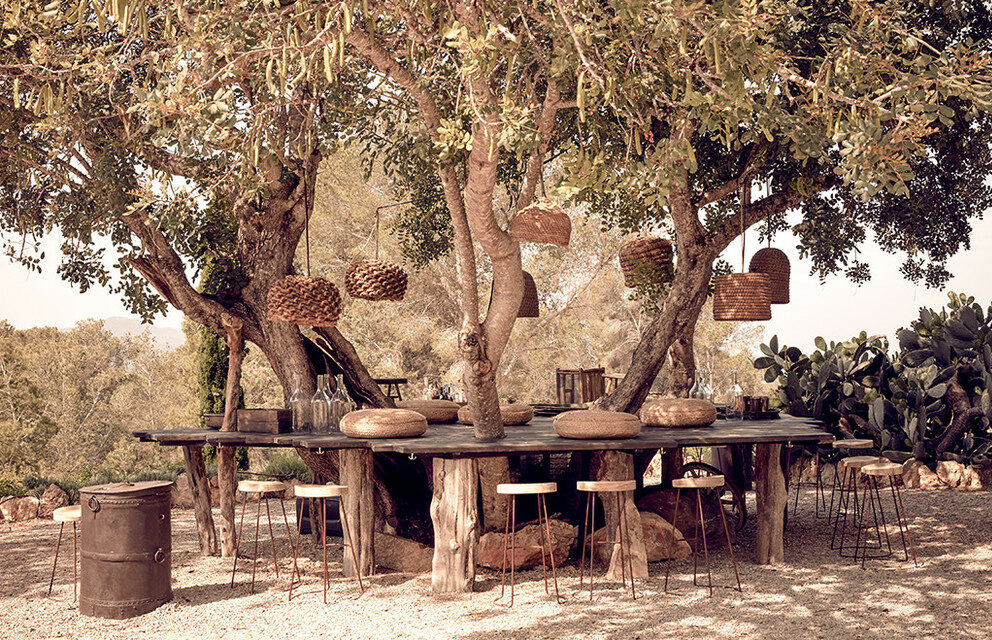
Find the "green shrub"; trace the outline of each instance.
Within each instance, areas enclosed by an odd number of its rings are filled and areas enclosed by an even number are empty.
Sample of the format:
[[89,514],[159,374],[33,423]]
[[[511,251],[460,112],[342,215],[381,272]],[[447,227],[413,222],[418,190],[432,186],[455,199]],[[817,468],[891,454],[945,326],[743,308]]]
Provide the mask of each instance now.
[[312,477],[311,471],[297,453],[280,453],[273,456],[261,473],[267,475],[278,476],[285,479],[294,478],[302,482],[310,482]]
[[23,496],[30,490],[21,482],[15,479],[0,477],[0,497],[9,496]]
[[54,484],[63,490],[69,498],[70,504],[74,504],[78,502],[79,489],[82,484],[75,479],[69,478],[58,478],[46,476],[37,476],[34,475],[23,478],[23,485],[33,494],[40,497],[49,486]]

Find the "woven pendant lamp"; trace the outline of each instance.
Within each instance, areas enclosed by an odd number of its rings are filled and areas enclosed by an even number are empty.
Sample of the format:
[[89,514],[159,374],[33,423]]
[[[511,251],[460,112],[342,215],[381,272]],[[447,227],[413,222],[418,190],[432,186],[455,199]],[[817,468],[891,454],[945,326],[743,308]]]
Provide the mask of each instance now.
[[523,270],[523,279],[524,283],[523,292],[523,296],[518,313],[518,318],[535,318],[539,317],[539,304],[537,290],[535,282],[532,276],[527,272]]
[[351,264],[345,272],[345,289],[348,294],[355,298],[377,301],[401,301],[406,293],[408,278],[406,272],[398,265],[388,261],[364,259]]
[[[716,321],[763,321],[771,319],[770,278],[766,273],[742,272],[742,273],[718,275],[714,281],[713,316]],[[745,251],[744,205],[750,190],[750,182],[741,186],[740,203],[741,266],[743,271]]]
[[552,200],[547,198],[541,198],[518,211],[511,221],[509,229],[509,235],[519,242],[529,242],[567,246],[570,240],[571,228],[570,219],[563,209]]
[[655,236],[642,236],[625,241],[621,246],[619,252],[619,260],[624,279],[625,286],[631,287],[658,282],[663,283],[672,280],[673,271],[672,256],[672,244],[669,240]]
[[749,271],[768,275],[770,282],[770,304],[787,304],[790,300],[789,288],[790,284],[790,273],[791,269],[789,260],[784,252],[776,248],[769,247],[761,249],[752,256],[749,265]]
[[267,295],[268,319],[300,325],[322,327],[334,327],[339,319],[341,310],[341,297],[336,285],[321,277],[289,275],[276,282],[269,290]]

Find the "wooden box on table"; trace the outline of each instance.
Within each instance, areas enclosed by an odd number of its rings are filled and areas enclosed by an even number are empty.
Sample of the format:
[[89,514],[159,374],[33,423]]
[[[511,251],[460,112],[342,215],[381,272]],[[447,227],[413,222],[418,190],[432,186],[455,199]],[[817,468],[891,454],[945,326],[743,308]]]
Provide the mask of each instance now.
[[276,434],[281,433],[288,433],[292,431],[292,411],[287,409],[239,409],[237,413],[237,431],[241,432],[264,433]]

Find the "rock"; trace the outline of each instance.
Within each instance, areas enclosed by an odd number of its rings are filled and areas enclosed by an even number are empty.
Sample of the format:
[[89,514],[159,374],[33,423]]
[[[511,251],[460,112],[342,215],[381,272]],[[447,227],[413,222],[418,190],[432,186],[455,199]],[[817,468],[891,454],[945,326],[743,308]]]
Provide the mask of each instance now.
[[[711,548],[722,546],[725,542],[723,527],[718,509],[722,508],[716,499],[714,491],[702,491],[702,504],[707,544]],[[668,522],[673,516],[676,494],[676,489],[659,489],[644,495],[637,504],[638,510],[652,512]],[[680,500],[678,518],[675,524],[687,543],[694,546],[696,529],[698,521],[698,510],[695,500],[694,492],[683,491]]]
[[58,485],[50,484],[41,497],[38,513],[38,517],[45,518],[51,518],[55,509],[69,505],[70,501],[68,496]]
[[[541,529],[537,523],[531,523],[516,531],[514,543],[516,547],[534,547],[525,549],[515,549],[512,558],[514,568],[518,570],[536,566],[541,563],[542,551],[537,547],[542,541]],[[503,569],[504,532],[488,532],[480,538],[476,554],[477,565],[499,570]],[[556,565],[561,566],[567,559],[573,543],[577,535],[576,527],[560,520],[550,519],[549,524],[552,549]],[[507,555],[507,568],[509,568],[510,554],[508,550]]]
[[4,497],[0,503],[0,513],[7,522],[15,522],[28,520],[36,518],[39,512],[40,500],[32,496],[27,496],[23,497]]
[[922,462],[916,459],[910,459],[903,464],[903,472],[902,474],[904,485],[911,488],[938,489],[943,486],[941,479]]
[[960,491],[979,491],[983,489],[982,480],[976,467],[970,465],[965,468],[964,479],[957,489]]
[[191,484],[187,474],[181,474],[175,481],[171,489],[171,504],[172,508],[187,509],[194,507],[194,499]]
[[291,478],[283,482],[287,485],[287,489],[284,493],[284,499],[289,500],[295,499],[295,487],[300,484],[302,484],[297,478]]
[[[691,547],[682,535],[666,520],[653,512],[643,511],[640,513],[648,562],[656,562],[669,559],[684,559],[690,556],[692,552]],[[610,561],[613,551],[613,546],[596,544],[595,561],[604,564]],[[616,530],[609,531],[604,527],[596,531],[596,542],[616,538]],[[707,544],[711,543],[708,536]],[[587,545],[589,540],[587,536]]]
[[425,573],[432,570],[433,549],[427,545],[405,538],[376,531],[374,540],[375,550],[375,559],[378,566],[405,573]]
[[949,488],[956,489],[966,481],[966,468],[963,464],[952,461],[941,461],[937,463],[936,474],[942,483]]

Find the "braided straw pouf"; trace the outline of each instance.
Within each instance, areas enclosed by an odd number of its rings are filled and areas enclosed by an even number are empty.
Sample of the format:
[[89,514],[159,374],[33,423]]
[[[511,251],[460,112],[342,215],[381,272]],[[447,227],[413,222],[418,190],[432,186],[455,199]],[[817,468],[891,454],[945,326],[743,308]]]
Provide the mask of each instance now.
[[672,250],[672,245],[669,240],[654,236],[642,236],[625,241],[621,246],[619,252],[619,261],[624,277],[625,286],[631,287],[658,282],[667,282],[673,277]]
[[396,402],[397,407],[414,411],[424,416],[429,423],[444,423],[453,422],[457,419],[459,407],[457,403],[451,401],[440,399],[410,399]]
[[558,435],[565,438],[582,439],[608,439],[637,437],[641,429],[641,423],[637,416],[628,413],[593,410],[574,410],[562,413],[554,417],[553,422],[554,429]]
[[691,398],[660,398],[646,401],[640,411],[640,419],[646,426],[665,427],[697,427],[710,425],[716,420],[717,416],[716,406],[706,400]]
[[403,299],[406,291],[408,278],[406,273],[399,265],[387,261],[364,259],[351,264],[345,272],[345,289],[348,294],[355,298],[377,301],[398,301]]
[[427,428],[427,421],[424,416],[417,412],[405,409],[364,409],[347,413],[340,421],[340,431],[349,437],[374,439],[408,437],[415,437],[424,434]]
[[271,286],[267,294],[268,318],[305,326],[334,327],[341,313],[341,298],[337,286],[321,277],[291,275],[283,278]]
[[[509,404],[500,404],[500,410],[503,426],[509,426],[522,425],[527,423],[532,419],[534,414],[533,409],[530,405],[519,403],[513,403]],[[468,405],[461,407],[458,411],[458,421],[466,425],[473,425],[474,423]]]
[[770,281],[766,274],[749,272],[720,275],[716,277],[714,285],[713,314],[715,321],[762,321],[771,319],[771,312],[769,291]]
[[770,298],[771,304],[786,304],[791,300],[789,291],[791,266],[788,258],[784,252],[775,248],[763,248],[756,252],[749,263],[749,271],[767,274],[770,280]]
[[567,214],[552,200],[545,198],[538,200],[518,211],[511,221],[509,231],[510,236],[520,242],[529,242],[550,244],[565,246],[569,245],[571,230],[571,222]]

